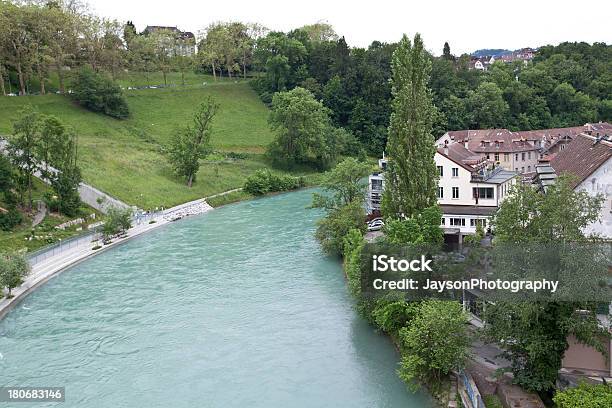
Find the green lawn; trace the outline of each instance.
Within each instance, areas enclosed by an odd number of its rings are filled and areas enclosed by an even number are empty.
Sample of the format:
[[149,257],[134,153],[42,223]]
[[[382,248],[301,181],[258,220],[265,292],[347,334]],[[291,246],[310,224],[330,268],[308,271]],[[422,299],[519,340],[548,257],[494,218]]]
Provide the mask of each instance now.
[[[122,121],[87,111],[73,104],[67,97],[53,94],[41,96],[11,97],[0,97],[0,134],[8,135],[20,109],[27,105],[33,105],[42,113],[53,114],[75,129],[79,136],[79,159],[85,181],[129,203],[144,208],[173,205],[242,186],[245,178],[257,169],[267,166],[262,154],[267,144],[274,138],[267,122],[268,110],[246,82],[223,81],[213,82],[209,76],[198,76],[191,74],[190,81],[208,82],[204,85],[161,89],[129,90],[125,92],[132,114],[129,119]],[[248,158],[240,160],[224,160],[203,163],[194,186],[190,189],[174,176],[162,152],[163,147],[168,143],[174,129],[189,122],[195,106],[210,95],[220,103],[220,110],[214,122],[212,143],[216,150],[249,152]]]

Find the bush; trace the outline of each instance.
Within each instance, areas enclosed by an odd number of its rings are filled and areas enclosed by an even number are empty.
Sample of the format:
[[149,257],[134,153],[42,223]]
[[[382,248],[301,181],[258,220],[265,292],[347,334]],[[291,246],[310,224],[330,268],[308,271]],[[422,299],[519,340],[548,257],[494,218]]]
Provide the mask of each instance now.
[[119,119],[123,119],[129,117],[129,109],[120,87],[110,79],[104,76],[99,74],[88,68],[83,68],[77,74],[72,84],[72,92],[71,97],[78,103],[85,108],[92,111],[102,113]]
[[15,208],[11,208],[5,213],[0,213],[0,230],[5,231],[10,231],[20,224],[21,224],[23,218],[20,212]]
[[418,303],[408,303],[402,300],[398,300],[400,301],[382,302],[376,306],[372,313],[373,319],[380,329],[388,333],[396,334],[402,328],[407,326],[414,317],[418,309]]
[[558,408],[603,408],[612,407],[612,386],[602,384],[596,385],[587,384],[583,382],[575,388],[572,388],[556,393],[553,399]]
[[343,255],[344,238],[353,228],[364,234],[366,229],[365,212],[361,200],[355,200],[354,202],[339,208],[331,210],[326,217],[318,221],[315,236],[326,253],[332,255]]
[[451,371],[463,368],[467,357],[470,344],[470,340],[467,331],[467,317],[460,303],[452,301],[429,300],[420,304],[416,313],[409,326],[400,329],[399,336],[403,354],[398,374],[412,389],[419,386],[414,380],[429,384],[433,390],[441,384],[442,377],[448,375]]
[[344,268],[347,278],[350,291],[353,295],[358,296],[361,292],[361,257],[362,251],[366,243],[361,230],[353,228],[349,230],[343,240]]
[[304,186],[304,180],[301,178],[286,176],[272,174],[269,170],[265,169],[266,170],[258,170],[252,175],[248,177],[245,183],[244,188],[245,191],[253,195],[263,195],[270,192],[276,192],[293,190]]

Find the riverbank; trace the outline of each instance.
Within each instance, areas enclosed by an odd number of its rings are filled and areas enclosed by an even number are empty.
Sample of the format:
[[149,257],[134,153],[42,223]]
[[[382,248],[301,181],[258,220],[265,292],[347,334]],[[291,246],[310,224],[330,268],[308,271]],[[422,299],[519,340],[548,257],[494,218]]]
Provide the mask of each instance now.
[[15,306],[29,294],[46,282],[66,269],[109,249],[122,244],[129,240],[174,221],[190,216],[203,214],[214,209],[206,200],[215,199],[241,191],[241,189],[235,189],[205,198],[192,201],[168,209],[158,214],[153,219],[140,220],[128,230],[126,236],[114,238],[111,243],[104,245],[98,249],[92,249],[98,245],[99,240],[93,240],[76,246],[44,259],[33,265],[30,273],[19,287],[13,289],[11,298],[3,297],[0,301],[0,320]]

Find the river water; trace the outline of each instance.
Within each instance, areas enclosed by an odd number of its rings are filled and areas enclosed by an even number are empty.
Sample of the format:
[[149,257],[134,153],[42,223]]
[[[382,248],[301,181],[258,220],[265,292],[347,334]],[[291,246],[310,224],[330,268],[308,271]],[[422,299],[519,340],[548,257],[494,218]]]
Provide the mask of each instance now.
[[338,260],[324,257],[313,237],[315,223],[322,213],[304,208],[310,203],[311,191],[306,190],[231,205],[168,225],[97,256],[61,273],[24,300],[0,324],[0,386],[66,386],[65,404],[15,404],[19,407],[35,406],[139,408],[162,407],[398,407],[411,408],[432,406],[427,395],[410,393],[395,373],[399,356],[390,341],[356,314]]

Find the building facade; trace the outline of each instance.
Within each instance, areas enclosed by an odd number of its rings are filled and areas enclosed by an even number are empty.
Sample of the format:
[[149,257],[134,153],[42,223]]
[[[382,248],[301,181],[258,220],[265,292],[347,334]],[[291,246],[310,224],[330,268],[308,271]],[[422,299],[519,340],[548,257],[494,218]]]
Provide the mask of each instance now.
[[[438,148],[434,158],[439,174],[437,195],[439,204],[443,214],[440,224],[446,235],[451,236],[448,241],[461,243],[463,236],[475,233],[479,225],[486,231],[490,226],[490,218],[504,199],[509,193],[517,178],[517,174],[494,166],[490,161],[470,151],[459,144],[454,144]],[[386,167],[387,159],[380,159],[379,164],[381,171],[370,175],[368,181],[367,209],[370,214],[379,211],[384,187],[384,174],[382,170]]]

